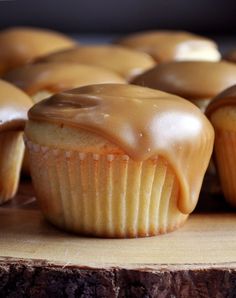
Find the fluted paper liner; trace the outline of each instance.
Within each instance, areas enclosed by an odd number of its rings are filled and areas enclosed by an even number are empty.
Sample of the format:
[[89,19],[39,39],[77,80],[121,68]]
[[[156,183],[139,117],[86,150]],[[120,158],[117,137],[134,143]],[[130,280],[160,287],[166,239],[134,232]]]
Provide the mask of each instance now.
[[226,200],[232,205],[236,207],[236,133],[232,131],[221,130],[217,128],[216,130],[215,147],[215,154],[219,175],[222,189]]
[[18,131],[9,131],[5,132],[1,132],[0,135],[0,204],[5,202],[14,196],[17,190],[19,182],[21,166],[24,152],[24,144],[22,134],[22,132]]
[[30,158],[31,172],[36,194],[44,214],[48,220],[61,228],[83,234],[106,237],[134,237],[149,236],[167,232],[177,228],[189,217],[180,212],[177,207],[177,202],[179,194],[179,187],[178,182],[171,168],[163,158],[159,157],[141,162],[135,162],[126,155],[104,155],[48,148],[38,145],[26,140]]

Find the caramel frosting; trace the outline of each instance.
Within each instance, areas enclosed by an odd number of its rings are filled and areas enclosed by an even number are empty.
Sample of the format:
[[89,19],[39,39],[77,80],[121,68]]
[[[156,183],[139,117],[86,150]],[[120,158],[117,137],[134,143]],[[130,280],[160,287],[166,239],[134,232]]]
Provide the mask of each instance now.
[[158,62],[166,62],[176,60],[200,60],[215,61],[219,61],[221,56],[218,50],[215,42],[207,38],[186,32],[182,31],[170,31],[157,31],[143,32],[130,35],[118,41],[119,44],[145,52],[149,54]]
[[9,70],[30,62],[36,58],[49,54],[56,51],[72,47],[76,45],[75,41],[67,37],[62,34],[49,30],[23,27],[15,27],[0,31],[0,76],[7,72]]
[[20,88],[30,95],[34,95],[38,92],[42,91],[48,91],[52,93],[55,93],[74,88],[82,86],[91,84],[108,83],[125,83],[124,79],[117,74],[111,71],[101,68],[93,66],[77,64],[68,63],[64,63],[42,63],[27,65],[17,69],[13,70],[5,75],[4,79],[12,83]]
[[90,45],[88,46],[82,46],[72,49],[55,53],[46,57],[42,59],[42,61],[57,62],[67,62],[80,63],[98,66],[106,68],[116,72],[126,79],[128,80],[137,75],[152,67],[156,64],[152,57],[145,53],[141,53],[137,51],[124,48],[119,46],[107,45]]
[[236,84],[236,65],[228,62],[209,62],[197,61],[191,62],[184,61],[180,62],[173,62],[160,64],[154,68],[142,74],[134,79],[131,83],[135,84],[161,90],[172,93],[190,100],[197,100],[211,98],[228,87]]
[[211,102],[208,106],[206,110],[206,114],[209,118],[210,117],[212,113],[222,107],[231,106],[235,106],[236,104],[236,85],[235,85],[228,88],[216,96]]
[[12,130],[23,129],[25,122],[27,119],[27,113],[29,109],[32,105],[31,99],[24,93],[19,89],[12,85],[7,82],[0,80],[0,132],[6,130]]
[[136,86],[115,84],[111,85],[104,84],[79,88],[58,94],[35,105],[29,112],[29,120],[41,121],[64,125],[93,132],[105,138],[118,146],[132,159],[141,162],[150,158],[154,159],[158,156],[164,157],[176,173],[180,186],[180,195],[178,206],[182,213],[190,213],[196,205],[203,177],[207,167],[212,151],[214,135],[213,129],[210,123],[200,110],[191,103],[179,97],[162,92]]

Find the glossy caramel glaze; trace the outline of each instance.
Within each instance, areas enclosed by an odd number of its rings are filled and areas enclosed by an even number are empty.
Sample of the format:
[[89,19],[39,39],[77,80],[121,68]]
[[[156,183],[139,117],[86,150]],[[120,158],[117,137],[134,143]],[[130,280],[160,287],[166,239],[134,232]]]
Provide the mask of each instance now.
[[206,114],[209,118],[213,112],[222,107],[229,106],[235,106],[236,104],[236,85],[233,85],[222,92],[215,97],[208,106],[206,110]]
[[31,99],[24,93],[22,91],[11,84],[0,79],[0,131],[21,129],[22,130],[27,119],[27,113],[29,109],[32,105]]
[[172,93],[190,100],[204,99],[213,97],[228,87],[236,84],[236,65],[228,62],[203,62],[197,61],[193,62],[182,61],[184,62],[173,62],[160,64],[154,68],[146,72],[135,78],[131,83],[160,90],[167,92]]
[[56,51],[72,47],[76,45],[75,41],[59,33],[53,31],[42,29],[22,27],[14,27],[0,31],[0,77],[9,70],[13,69],[19,66],[30,62],[36,58],[49,54]]
[[157,31],[142,32],[130,35],[123,38],[117,41],[118,44],[139,50],[145,52],[149,54],[158,62],[164,62],[189,59],[193,60],[193,58],[200,58],[199,54],[201,51],[202,58],[203,60],[218,61],[220,58],[220,54],[218,50],[215,42],[211,40],[204,37],[200,36],[187,32],[181,31],[176,31],[161,30]]
[[143,53],[133,50],[118,46],[112,45],[90,45],[88,46],[81,46],[76,48],[58,52],[45,57],[41,61],[52,62],[65,62],[82,63],[106,68],[116,72],[127,80],[129,80],[133,77],[139,74],[152,67],[156,64],[152,57],[145,53]]
[[60,62],[62,63],[42,63],[27,65],[17,69],[13,70],[5,75],[4,79],[12,83],[20,88],[30,95],[34,95],[38,92],[42,91],[48,91],[52,93],[55,93],[74,88],[82,86],[91,84],[108,83],[125,83],[124,79],[120,76],[114,72],[98,67],[86,65],[67,63]]
[[178,97],[163,92],[130,85],[121,85],[117,84],[109,85],[104,84],[79,88],[58,94],[35,105],[29,112],[29,120],[54,123],[58,125],[65,125],[94,132],[115,144],[134,160],[141,161],[158,156],[164,157],[175,172],[179,182],[181,191],[178,205],[181,212],[188,213],[193,210],[197,202],[203,177],[209,162],[212,151],[214,135],[213,129],[210,123],[200,110],[191,103]]

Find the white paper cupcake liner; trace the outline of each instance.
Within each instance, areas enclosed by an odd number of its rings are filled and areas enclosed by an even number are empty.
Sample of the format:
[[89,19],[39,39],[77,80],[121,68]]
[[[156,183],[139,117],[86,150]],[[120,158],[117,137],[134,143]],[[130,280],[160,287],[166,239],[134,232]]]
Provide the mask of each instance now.
[[57,149],[50,148],[38,145],[26,140],[26,144],[29,152],[31,172],[36,194],[45,216],[56,225],[64,229],[82,234],[106,237],[138,237],[155,235],[176,229],[187,219],[188,215],[182,214],[177,207],[177,202],[179,195],[179,189],[178,182],[172,170],[164,159],[158,157],[141,162],[135,162],[126,155],[104,155]]

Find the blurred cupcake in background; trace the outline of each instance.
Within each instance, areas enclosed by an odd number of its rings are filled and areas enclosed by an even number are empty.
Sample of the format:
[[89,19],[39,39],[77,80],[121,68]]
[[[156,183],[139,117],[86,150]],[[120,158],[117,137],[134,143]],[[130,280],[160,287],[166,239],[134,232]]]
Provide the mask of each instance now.
[[52,63],[40,63],[27,65],[8,72],[3,78],[20,88],[29,95],[30,95],[34,103],[35,103],[56,93],[82,86],[93,84],[106,83],[125,83],[125,80],[115,72],[99,67],[86,65],[60,62],[56,63],[50,62]]
[[80,46],[76,48],[58,52],[48,56],[42,58],[41,61],[48,62],[70,62],[74,63],[85,64],[102,67],[108,69],[117,73],[121,76],[126,80],[129,81],[136,76],[153,67],[156,63],[150,55],[132,49],[128,49],[117,45],[88,45],[84,46]]
[[51,30],[27,27],[12,27],[0,31],[0,76],[4,75],[4,74],[10,70],[31,62],[35,59],[53,52],[73,47],[76,45],[76,42],[72,39],[60,33]]
[[232,63],[221,61],[222,62],[190,61],[183,61],[181,62],[172,62],[159,64],[159,65],[135,78],[131,83],[134,84],[156,89],[171,93],[182,97],[194,103],[204,112],[207,106],[213,98],[220,92],[236,83],[236,65]]
[[217,45],[213,40],[204,37],[187,32],[183,31],[158,30],[156,31],[140,32],[126,36],[117,41],[116,43],[126,47],[134,49],[150,54],[158,63],[162,62],[179,61],[184,61],[188,60],[195,61],[218,61],[222,58]]

